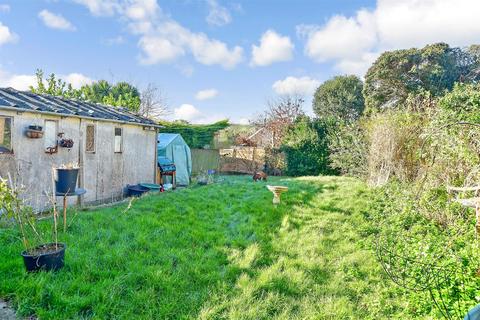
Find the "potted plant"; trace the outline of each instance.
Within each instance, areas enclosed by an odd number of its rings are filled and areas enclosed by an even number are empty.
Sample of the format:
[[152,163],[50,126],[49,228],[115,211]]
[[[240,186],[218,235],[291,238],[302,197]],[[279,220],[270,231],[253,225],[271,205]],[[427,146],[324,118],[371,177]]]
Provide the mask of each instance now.
[[27,136],[28,137],[33,139],[42,138],[43,136],[43,128],[42,126],[34,125],[29,125],[25,132]]
[[53,218],[54,222],[53,235],[53,241],[45,241],[45,236],[36,223],[36,216],[31,207],[26,205],[20,195],[22,188],[16,186],[11,182],[9,183],[5,180],[0,178],[0,211],[8,219],[12,219],[19,229],[24,250],[21,254],[23,258],[25,267],[28,272],[58,270],[64,266],[64,262],[66,245],[58,242],[57,221],[57,213],[54,200],[52,201],[53,205]]
[[78,163],[72,162],[73,163],[63,164],[55,169],[55,187],[56,193],[65,194],[71,194],[75,192],[76,188],[78,175],[79,167]]
[[72,139],[61,139],[59,142],[60,147],[67,148],[69,149],[73,147],[74,143]]

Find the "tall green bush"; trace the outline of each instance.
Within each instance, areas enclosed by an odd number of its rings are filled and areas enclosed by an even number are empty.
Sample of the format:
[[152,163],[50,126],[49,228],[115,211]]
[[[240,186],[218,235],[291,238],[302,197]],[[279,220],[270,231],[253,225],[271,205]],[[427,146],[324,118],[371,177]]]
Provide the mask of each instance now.
[[286,167],[285,174],[293,176],[315,175],[322,174],[331,174],[335,172],[329,166],[329,157],[327,130],[328,126],[326,122],[316,119],[312,119],[306,116],[301,116],[296,121],[287,132],[282,142],[281,150],[285,153],[286,159]]
[[329,154],[330,166],[341,174],[344,175],[362,178],[366,178],[368,175],[368,141],[364,121],[357,121],[349,123],[338,122],[334,130],[329,130],[328,138],[329,142]]

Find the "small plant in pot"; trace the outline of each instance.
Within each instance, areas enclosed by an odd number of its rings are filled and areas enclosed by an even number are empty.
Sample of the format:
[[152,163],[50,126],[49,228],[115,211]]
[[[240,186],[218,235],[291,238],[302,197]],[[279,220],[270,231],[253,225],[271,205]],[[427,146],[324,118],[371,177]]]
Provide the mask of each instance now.
[[43,127],[38,125],[32,125],[28,126],[25,132],[27,137],[30,138],[35,139],[42,138],[43,136]]
[[11,219],[19,229],[24,250],[21,254],[23,258],[26,269],[29,272],[57,270],[64,266],[64,261],[66,245],[58,242],[57,221],[58,214],[54,203],[53,207],[53,217],[54,223],[52,236],[53,240],[46,241],[46,237],[37,224],[37,218],[31,207],[27,206],[21,196],[23,188],[15,185],[11,182],[0,178],[0,211],[5,215],[7,219]]
[[55,169],[55,189],[57,194],[71,194],[75,193],[77,182],[79,167],[78,163],[72,162],[73,163],[63,164]]

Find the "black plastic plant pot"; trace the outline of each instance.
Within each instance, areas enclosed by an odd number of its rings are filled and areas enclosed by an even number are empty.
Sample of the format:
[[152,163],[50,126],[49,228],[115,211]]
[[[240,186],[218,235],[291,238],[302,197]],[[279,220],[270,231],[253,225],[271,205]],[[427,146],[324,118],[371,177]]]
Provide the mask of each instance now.
[[77,168],[75,169],[56,169],[57,171],[57,177],[55,182],[56,184],[56,191],[57,193],[66,194],[73,194],[75,191],[77,183],[78,171],[80,170]]
[[128,196],[139,197],[150,190],[149,188],[139,185],[127,185]]
[[23,256],[24,262],[27,272],[50,271],[55,271],[61,269],[64,265],[64,261],[66,245],[62,243],[49,243],[42,245],[38,246],[29,252],[25,251],[20,254]]
[[42,129],[42,126],[36,125],[30,125],[29,124],[28,129],[38,131],[42,131],[43,127]]

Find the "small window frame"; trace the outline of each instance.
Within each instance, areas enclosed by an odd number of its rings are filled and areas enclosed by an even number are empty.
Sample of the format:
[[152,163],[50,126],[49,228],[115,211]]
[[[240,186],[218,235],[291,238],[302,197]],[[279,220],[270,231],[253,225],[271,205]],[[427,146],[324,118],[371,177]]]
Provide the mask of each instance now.
[[[114,153],[117,154],[121,154],[123,151],[123,145],[124,131],[122,127],[114,127]],[[117,137],[120,137],[120,141],[119,150],[117,150]],[[117,135],[117,130],[120,130],[120,135]]]
[[14,122],[14,118],[9,116],[0,116],[0,120],[1,119],[9,120],[10,140],[10,144],[9,148],[8,148],[1,146],[0,147],[0,154],[12,154],[14,153],[13,144],[13,132]]
[[[85,152],[93,154],[96,153],[96,149],[97,131],[97,126],[94,124],[87,124],[85,128]],[[89,147],[88,142],[88,129],[89,127],[93,127],[93,150],[89,150],[88,147]]]

